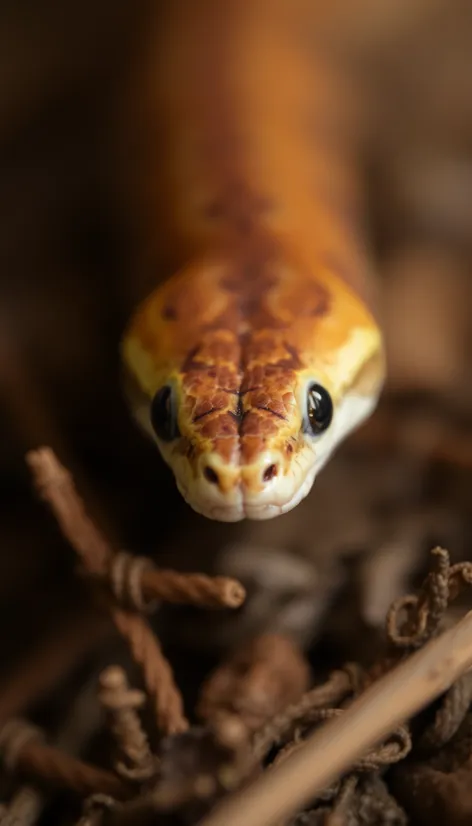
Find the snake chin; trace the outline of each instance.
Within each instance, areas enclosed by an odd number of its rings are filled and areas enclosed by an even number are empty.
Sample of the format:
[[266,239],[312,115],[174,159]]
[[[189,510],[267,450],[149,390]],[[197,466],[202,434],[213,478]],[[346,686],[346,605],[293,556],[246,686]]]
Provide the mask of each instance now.
[[232,505],[218,504],[202,499],[197,500],[189,495],[188,491],[182,484],[177,483],[179,491],[185,500],[192,508],[196,512],[203,516],[212,520],[224,522],[237,522],[246,519],[257,521],[268,520],[286,513],[294,508],[307,496],[311,489],[316,475],[316,470],[308,475],[303,483],[295,492],[289,500],[281,504],[273,502],[258,503],[245,500],[241,497],[241,501]]

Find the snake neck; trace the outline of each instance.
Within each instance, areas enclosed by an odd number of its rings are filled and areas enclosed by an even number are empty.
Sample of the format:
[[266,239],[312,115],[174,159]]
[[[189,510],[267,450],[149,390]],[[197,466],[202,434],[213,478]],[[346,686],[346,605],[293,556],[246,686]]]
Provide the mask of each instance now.
[[356,120],[352,115],[354,96],[345,76],[335,66],[327,47],[321,48],[323,33],[322,4],[301,0],[177,0],[164,3],[150,39],[149,59],[141,76],[136,106],[142,118],[129,116],[130,123],[145,124],[146,143],[141,146],[140,175],[135,177],[142,244],[153,247],[153,260],[164,262],[152,278],[162,281],[201,255],[221,250],[260,259],[260,245],[287,240],[314,267],[326,263],[372,308],[372,285],[363,241],[362,208],[355,158]]
[[[141,99],[152,100],[155,142],[141,182],[141,230],[145,243],[154,245],[157,259],[165,263],[155,278],[162,282],[135,314],[123,340],[124,359],[141,396],[140,408],[152,432],[151,401],[162,386],[172,388],[178,437],[171,443],[158,442],[162,453],[174,470],[182,492],[196,509],[215,518],[266,518],[291,508],[308,492],[315,475],[341,439],[373,410],[383,378],[382,342],[374,313],[368,255],[363,240],[359,191],[346,121],[347,91],[327,56],[312,46],[308,31],[321,32],[303,0],[175,0],[163,10],[155,37],[147,91]],[[316,445],[306,431],[306,393],[313,381],[327,388],[335,407],[334,426]]]

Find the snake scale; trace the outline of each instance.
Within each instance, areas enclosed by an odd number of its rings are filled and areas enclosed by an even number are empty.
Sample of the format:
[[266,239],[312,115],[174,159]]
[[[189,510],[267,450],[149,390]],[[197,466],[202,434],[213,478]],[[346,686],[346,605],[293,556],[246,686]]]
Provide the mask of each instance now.
[[123,336],[122,349],[130,401],[136,417],[155,440],[185,500],[198,512],[214,520],[268,519],[291,510],[308,494],[316,476],[341,441],[373,412],[383,385],[385,365],[382,335],[371,298],[371,263],[360,219],[356,159],[342,133],[343,89],[325,54],[310,47],[303,9],[308,5],[298,0],[175,0],[163,4],[154,68],[154,104],[161,123],[157,165],[150,175],[151,200],[150,227],[154,220],[162,258],[172,262],[154,290],[136,310]]

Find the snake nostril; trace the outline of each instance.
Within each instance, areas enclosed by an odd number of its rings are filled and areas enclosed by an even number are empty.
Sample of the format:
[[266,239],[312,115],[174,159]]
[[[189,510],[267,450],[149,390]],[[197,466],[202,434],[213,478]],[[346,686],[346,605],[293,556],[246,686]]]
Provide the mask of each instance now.
[[219,480],[218,481],[218,476],[215,470],[209,466],[204,467],[204,476],[209,483],[213,484],[217,484]]
[[263,482],[267,482],[271,480],[277,476],[278,472],[278,468],[276,464],[271,464],[264,470],[263,475]]

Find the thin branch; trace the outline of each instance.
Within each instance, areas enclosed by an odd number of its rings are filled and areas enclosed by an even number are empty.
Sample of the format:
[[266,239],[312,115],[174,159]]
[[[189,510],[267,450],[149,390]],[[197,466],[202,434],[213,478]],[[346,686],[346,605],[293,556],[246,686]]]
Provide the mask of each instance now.
[[[150,560],[116,553],[110,543],[87,514],[86,508],[75,487],[72,475],[60,462],[51,448],[43,447],[27,453],[26,460],[32,474],[35,486],[42,497],[49,504],[62,531],[80,558],[87,574],[106,580],[110,586],[119,584],[119,589],[129,598],[138,587],[144,593],[139,602],[161,600],[178,604],[193,604],[201,607],[224,608],[238,608],[245,600],[245,591],[241,583],[231,578],[223,577],[212,577],[202,574],[188,574],[155,568]],[[120,581],[127,573],[131,579],[129,583]],[[135,573],[139,574],[138,578],[133,577],[133,564]],[[119,564],[123,561],[130,561],[129,565]]]
[[[63,532],[80,558],[88,576],[102,578],[107,574],[114,556],[113,549],[87,514],[82,501],[76,492],[71,475],[59,462],[51,449],[45,448],[28,453],[27,461],[32,471],[36,487],[50,505]],[[110,593],[100,588],[96,595],[110,615],[115,627],[126,640],[134,659],[140,666],[147,691],[153,699],[159,728],[166,734],[187,730],[188,723],[184,715],[182,695],[175,683],[171,666],[165,657],[159,643],[146,619],[138,613],[121,607]]]
[[119,632],[127,642],[133,659],[140,667],[145,687],[152,702],[155,712],[158,726],[161,732],[166,735],[185,731],[189,724],[184,713],[184,707],[182,695],[174,679],[172,667],[163,652],[160,644],[151,627],[144,618],[133,612],[121,610],[110,602],[109,608],[114,624]]

